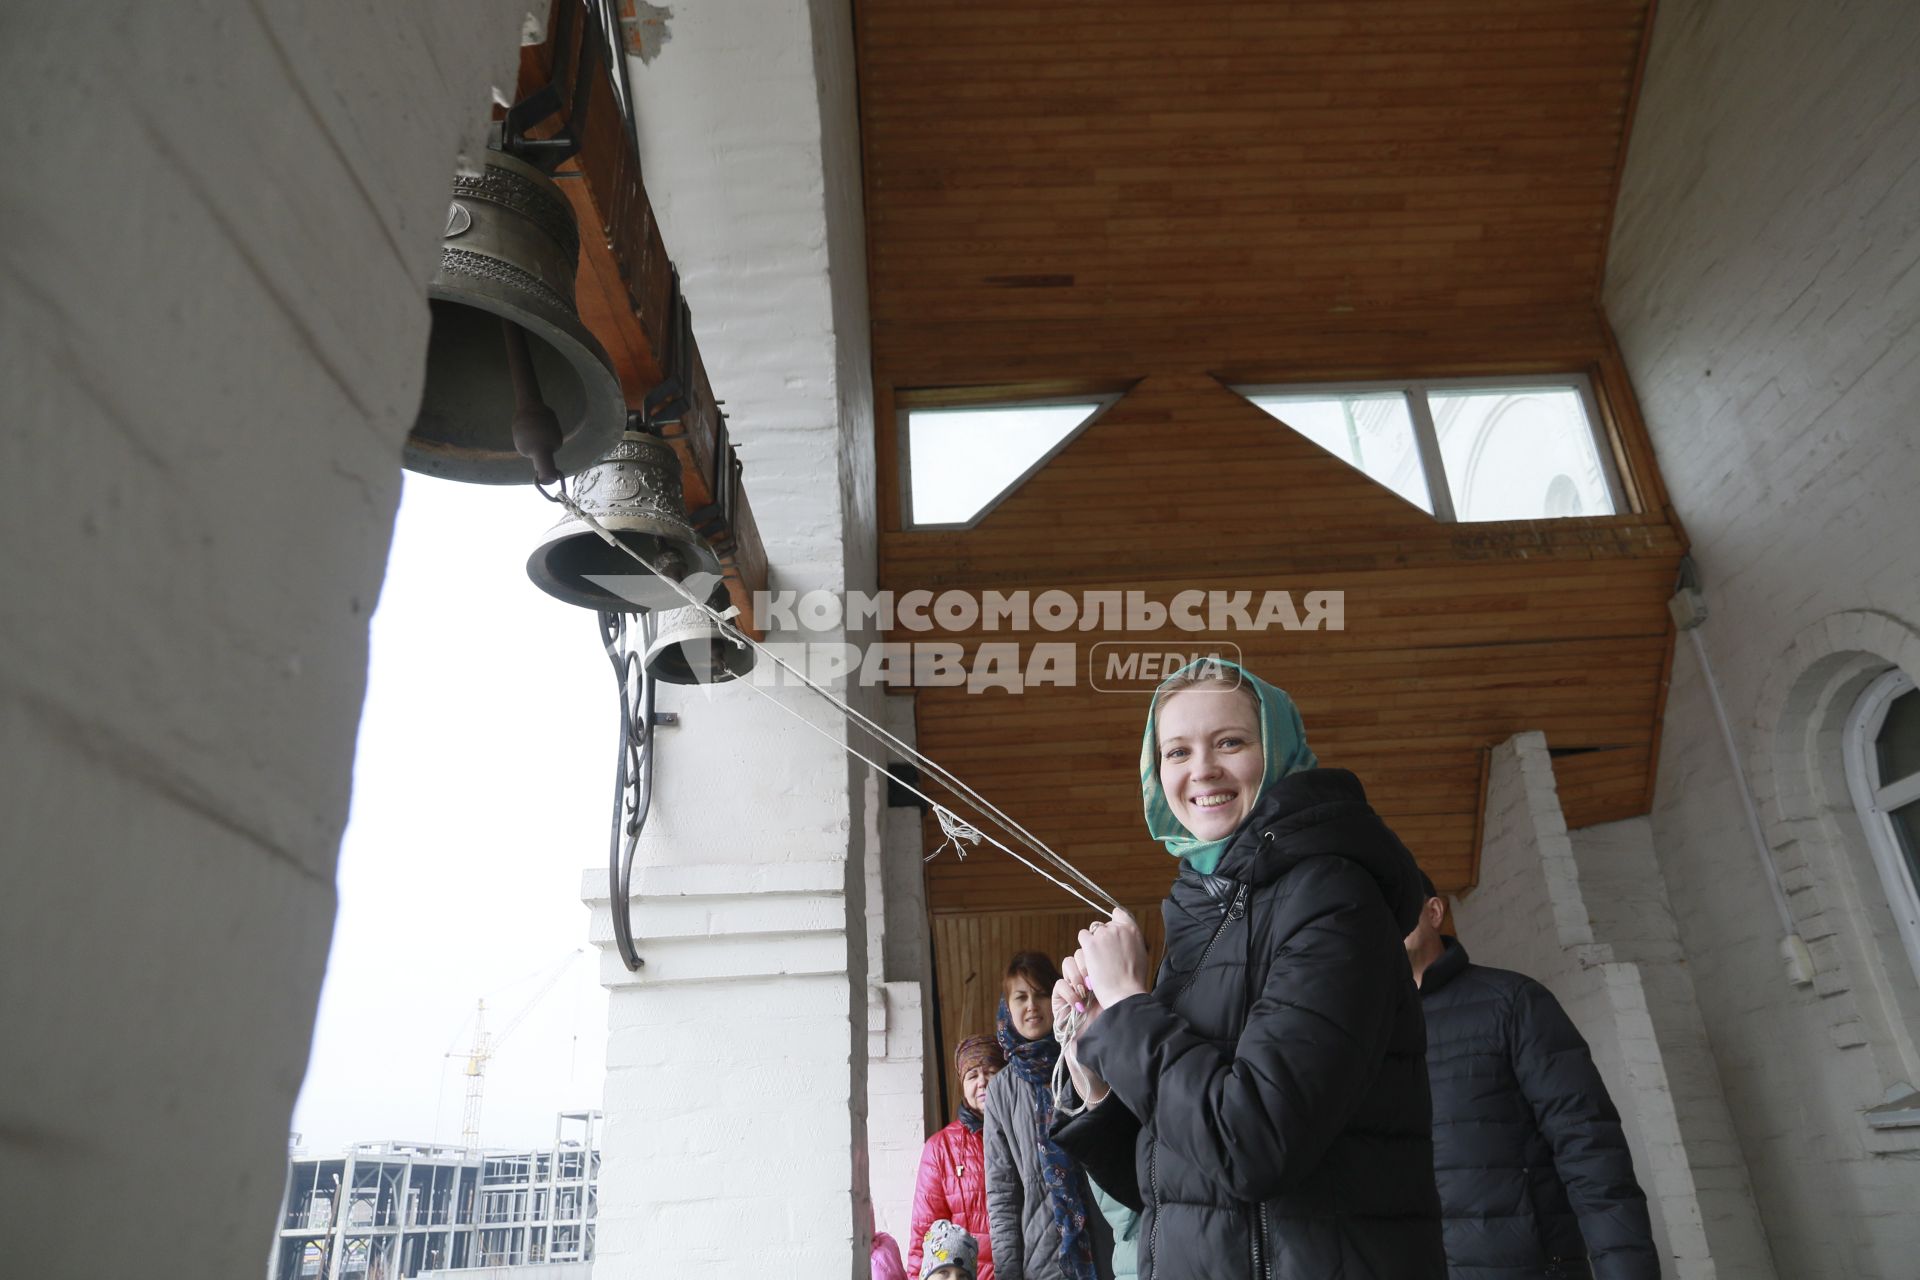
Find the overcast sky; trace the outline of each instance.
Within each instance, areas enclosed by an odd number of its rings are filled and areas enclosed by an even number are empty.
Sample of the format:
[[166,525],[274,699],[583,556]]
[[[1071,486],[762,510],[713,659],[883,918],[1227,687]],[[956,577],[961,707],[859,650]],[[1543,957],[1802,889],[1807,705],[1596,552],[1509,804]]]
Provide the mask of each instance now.
[[[372,1139],[459,1141],[475,1002],[485,997],[494,1034],[527,1010],[487,1067],[480,1137],[483,1145],[541,1145],[551,1140],[556,1111],[599,1106],[604,1075],[606,1002],[579,892],[582,869],[604,865],[615,759],[617,695],[592,614],[539,593],[525,575],[526,556],[560,512],[530,489],[455,484],[408,474],[372,635],[370,673],[356,759],[353,805],[339,861],[340,906],[309,1070],[292,1125],[310,1151]],[[559,978],[536,1004],[543,981]]]

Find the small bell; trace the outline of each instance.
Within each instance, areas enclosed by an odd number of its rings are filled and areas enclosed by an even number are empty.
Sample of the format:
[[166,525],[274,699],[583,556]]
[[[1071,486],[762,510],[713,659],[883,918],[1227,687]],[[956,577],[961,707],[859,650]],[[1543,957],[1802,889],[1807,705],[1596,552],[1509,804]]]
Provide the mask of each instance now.
[[[580,508],[673,582],[697,581],[696,591],[708,588],[695,574],[718,580],[722,572],[718,556],[685,517],[679,461],[671,446],[651,434],[629,431],[601,461],[579,474],[572,495]],[[527,570],[535,585],[564,602],[609,613],[670,610],[682,604],[683,597],[628,554],[608,544],[598,532],[569,512],[545,537],[529,558]]]
[[[656,633],[643,658],[646,671],[657,681],[682,685],[723,683],[741,677],[751,670],[755,661],[754,649],[729,639],[706,611],[690,606],[663,611],[656,617]],[[731,603],[724,583],[716,588],[708,603],[709,608],[723,613]]]
[[540,170],[499,150],[488,150],[482,174],[456,177],[439,266],[428,289],[432,326],[421,407],[406,442],[402,463],[413,471],[471,483],[510,484],[577,474],[616,444],[627,420],[624,396],[608,355],[579,318],[574,291],[580,236],[571,206],[556,184]]

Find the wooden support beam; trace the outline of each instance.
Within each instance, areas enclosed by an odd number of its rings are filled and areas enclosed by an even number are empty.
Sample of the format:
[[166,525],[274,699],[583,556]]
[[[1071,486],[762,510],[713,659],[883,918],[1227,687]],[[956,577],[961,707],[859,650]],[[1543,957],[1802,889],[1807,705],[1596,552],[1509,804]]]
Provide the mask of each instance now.
[[[670,259],[645,190],[637,154],[606,74],[606,59],[594,54],[578,121],[554,121],[534,133],[548,135],[569,126],[580,140],[580,151],[553,175],[572,205],[582,232],[575,299],[582,318],[611,356],[629,409],[639,412],[650,395],[680,369],[689,372],[681,412],[671,415],[660,431],[679,457],[687,512],[719,553],[731,601],[740,608],[742,625],[758,638],[763,630],[753,611],[753,596],[767,586],[766,553],[725,432],[724,420],[705,374],[690,322],[684,323]],[[560,63],[568,69],[582,66],[582,41],[596,38],[579,0],[555,0],[549,13],[547,42],[522,47],[517,98],[546,85],[555,60],[554,35],[564,32],[570,45]],[[559,96],[563,104],[575,101],[570,84]],[[572,10],[567,22],[560,21],[562,5]]]

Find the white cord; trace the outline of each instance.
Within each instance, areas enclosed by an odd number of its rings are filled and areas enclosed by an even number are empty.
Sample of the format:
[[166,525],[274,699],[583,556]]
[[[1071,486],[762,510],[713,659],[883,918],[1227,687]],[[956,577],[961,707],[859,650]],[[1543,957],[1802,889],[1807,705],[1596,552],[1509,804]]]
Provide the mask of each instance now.
[[[1015,850],[986,833],[969,826],[950,810],[911,784],[894,777],[896,783],[927,802],[939,819],[944,830],[948,830],[950,822],[990,843],[1088,906],[1111,917],[1113,910],[1102,906],[1071,885],[1062,881]],[[828,730],[812,721],[767,691],[749,683],[748,687],[755,689],[773,704],[834,743],[846,752],[883,774],[888,773],[884,767],[852,746],[836,739]]]
[[984,837],[982,832],[966,823],[944,808],[936,806],[933,811],[941,827],[945,841],[940,848],[925,857],[922,862],[931,862],[949,847],[953,848],[959,861],[964,861],[967,854],[966,844],[977,845]]
[[1070,1106],[1064,1100],[1070,1090],[1078,1098],[1077,1091],[1071,1090],[1071,1074],[1067,1060],[1072,1042],[1079,1032],[1082,1019],[1081,1011],[1068,1007],[1064,1018],[1056,1024],[1054,1034],[1061,1047],[1052,1072],[1051,1087],[1056,1113],[1074,1117],[1086,1111],[1088,1105],[1083,1101],[1076,1106]]
[[[940,814],[943,830],[952,834],[948,819],[977,834],[1083,902],[1110,917],[1120,906],[1118,900],[1068,861],[946,769],[817,683],[745,632],[604,527],[597,519],[578,505],[561,484],[558,502],[611,546],[625,553],[670,587],[689,605],[705,614],[729,641],[765,656],[868,733],[923,766],[956,793],[963,794],[1005,830],[1027,843],[1057,869],[1109,904],[1104,906],[1053,876],[990,835],[966,825],[956,815],[913,786],[897,779],[901,786],[928,802]],[[885,775],[889,771],[848,744],[837,742],[831,734],[749,680],[748,686]]]
[[669,575],[663,574],[653,563],[611,533],[567,494],[562,484],[558,501],[606,542],[629,556],[663,581],[690,606],[701,610],[733,644],[751,648],[769,659],[869,733],[915,761],[923,764],[951,789],[966,796],[1011,834],[1016,834],[1063,872],[1112,905],[1104,909],[1109,914],[1121,904],[1089,877],[985,799],[945,767],[920,752],[792,666],[772,650],[746,634],[729,620],[734,610],[716,611]]

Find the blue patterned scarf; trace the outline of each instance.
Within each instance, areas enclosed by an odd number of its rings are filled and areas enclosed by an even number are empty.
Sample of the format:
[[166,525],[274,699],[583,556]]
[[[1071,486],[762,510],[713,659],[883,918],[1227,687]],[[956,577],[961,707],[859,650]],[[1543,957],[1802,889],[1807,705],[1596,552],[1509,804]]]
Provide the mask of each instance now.
[[1052,1072],[1061,1047],[1051,1034],[1029,1041],[1016,1032],[1004,997],[997,1009],[997,1040],[1005,1052],[1009,1069],[1030,1086],[1034,1094],[1039,1163],[1053,1221],[1061,1233],[1060,1259],[1066,1280],[1096,1280],[1092,1240],[1087,1228],[1087,1214],[1080,1168],[1050,1137],[1055,1107],[1051,1087]]

